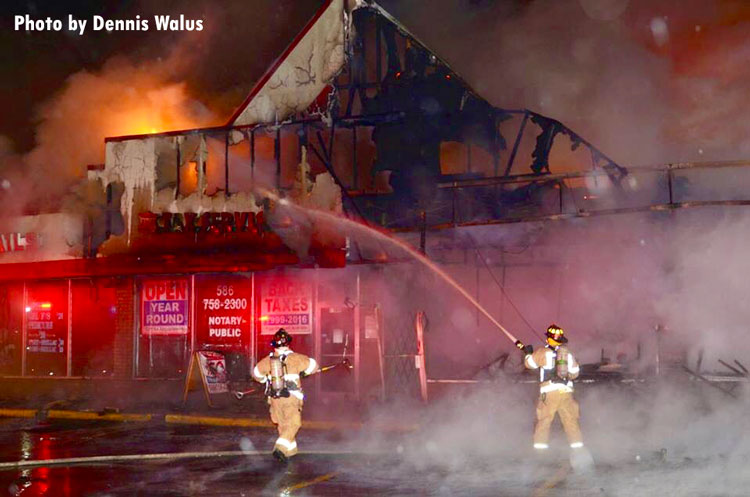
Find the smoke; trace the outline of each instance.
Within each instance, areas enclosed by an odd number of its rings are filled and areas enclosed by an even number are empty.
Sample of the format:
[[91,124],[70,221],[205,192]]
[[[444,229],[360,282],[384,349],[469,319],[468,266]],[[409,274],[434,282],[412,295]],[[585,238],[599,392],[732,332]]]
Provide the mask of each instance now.
[[750,448],[741,423],[735,421],[747,407],[747,402],[727,401],[723,395],[699,383],[664,377],[661,381],[629,384],[579,385],[575,394],[581,407],[581,425],[586,446],[595,459],[596,466],[587,472],[569,468],[567,442],[558,421],[553,424],[550,451],[543,456],[534,453],[531,443],[537,394],[534,384],[519,384],[500,378],[493,382],[475,386],[446,386],[442,396],[432,401],[428,409],[406,408],[401,404],[395,417],[393,405],[374,413],[370,426],[377,426],[378,422],[406,426],[416,419],[421,429],[397,438],[374,429],[355,438],[355,449],[380,455],[368,458],[366,468],[352,468],[352,462],[337,461],[334,469],[346,477],[355,479],[361,487],[401,494],[436,495],[630,495],[634,492],[643,495],[671,494],[680,495],[742,495],[747,475],[743,468]]
[[[570,346],[588,373],[596,372],[603,355],[634,380],[628,383],[600,381],[594,384],[578,382],[577,390],[585,443],[598,465],[592,475],[567,474],[561,495],[581,495],[594,490],[604,495],[671,493],[683,495],[741,495],[747,476],[742,468],[750,450],[740,418],[747,407],[746,388],[735,389],[736,400],[681,371],[683,363],[695,370],[698,351],[703,351],[703,371],[728,372],[717,359],[744,361],[750,349],[741,339],[748,319],[740,298],[748,292],[742,253],[750,218],[744,211],[723,208],[629,215],[567,222],[474,229],[470,233],[478,249],[441,249],[439,236],[428,233],[428,255],[437,260],[505,326],[525,342],[541,347],[537,337],[552,320],[563,326],[571,340]],[[421,431],[396,441],[375,433],[365,434],[357,447],[391,453],[400,463],[372,462],[362,484],[378,488],[396,481],[408,486],[408,474],[418,474],[427,495],[486,494],[489,487],[501,488],[509,495],[528,495],[528,490],[542,487],[569,457],[560,424],[554,423],[550,458],[540,462],[530,449],[537,393],[533,374],[526,375],[527,384],[514,381],[522,370],[516,349],[451,288],[420,265],[396,264],[376,269],[360,268],[366,302],[379,302],[383,309],[388,396],[404,389],[415,397],[418,378],[411,355],[399,362],[398,355],[415,353],[413,312],[424,309],[429,321],[426,334],[427,378],[470,379],[477,370],[505,353],[510,354],[503,366],[473,377],[493,381],[479,385],[429,384],[431,403],[426,409],[400,402],[372,410],[372,420],[400,424],[419,423]],[[661,325],[661,376],[655,376],[657,325]],[[489,274],[490,269],[505,289],[503,293]],[[491,269],[476,261],[483,256]],[[391,256],[403,254],[388,246]]]
[[[109,17],[148,17],[153,14],[185,15],[190,18],[203,18],[205,28],[202,32],[184,33],[114,33],[105,39],[98,39],[96,33],[89,33],[75,44],[66,38],[55,41],[61,46],[70,46],[82,60],[99,59],[103,61],[68,75],[51,97],[34,103],[35,147],[7,158],[5,138],[0,143],[0,181],[9,175],[13,194],[0,195],[0,202],[7,213],[53,210],[60,208],[62,198],[80,179],[85,178],[87,165],[104,163],[104,138],[132,134],[142,134],[223,124],[272,61],[319,6],[316,0],[284,2],[229,2],[218,8],[213,4],[173,3],[168,6],[140,4],[104,16]],[[51,69],[49,73],[34,75],[43,89],[59,78],[60,74]],[[37,55],[41,61],[50,56],[46,53]],[[23,49],[27,49],[23,41],[14,40]],[[252,31],[252,41],[247,38],[248,30]],[[17,75],[20,81],[29,75]],[[103,53],[116,54],[102,58]],[[36,36],[30,43],[39,43]]]
[[[748,95],[750,91],[747,64],[737,62],[747,58],[747,11],[724,5],[694,1],[610,0],[602,3],[583,0],[516,2],[498,2],[478,7],[465,2],[441,1],[439,8],[425,8],[414,3],[383,0],[383,4],[430,47],[447,60],[482,95],[495,105],[507,108],[526,107],[564,122],[616,161],[625,165],[686,161],[739,159],[747,154]],[[451,24],[437,21],[448,11]]]
[[29,199],[37,206],[45,207],[43,199],[50,198],[55,201],[77,181],[85,177],[87,165],[102,163],[104,158],[104,138],[110,136],[147,133],[200,126],[211,123],[214,117],[206,107],[189,96],[184,83],[172,81],[169,76],[172,65],[169,60],[148,62],[138,64],[124,58],[110,59],[98,72],[82,71],[70,76],[59,93],[40,107],[37,112],[39,123],[36,132],[36,147],[23,157],[24,176],[23,184],[28,190]]

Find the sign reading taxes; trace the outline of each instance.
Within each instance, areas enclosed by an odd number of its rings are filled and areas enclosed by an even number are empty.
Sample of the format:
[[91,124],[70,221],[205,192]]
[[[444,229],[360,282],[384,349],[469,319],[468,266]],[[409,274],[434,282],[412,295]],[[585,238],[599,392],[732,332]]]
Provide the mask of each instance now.
[[284,278],[274,278],[263,285],[261,295],[261,311],[260,326],[262,335],[272,335],[281,327],[285,328],[289,333],[300,334],[307,334],[312,333],[312,286],[308,283],[302,281]]

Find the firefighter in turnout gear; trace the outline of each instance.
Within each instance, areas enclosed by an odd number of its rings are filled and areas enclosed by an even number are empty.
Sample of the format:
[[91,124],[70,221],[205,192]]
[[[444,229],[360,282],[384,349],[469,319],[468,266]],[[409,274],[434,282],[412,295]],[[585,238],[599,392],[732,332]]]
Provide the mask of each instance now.
[[578,449],[583,447],[582,437],[579,425],[579,405],[573,397],[573,382],[580,374],[580,367],[573,355],[565,345],[568,341],[562,328],[552,323],[547,330],[546,337],[547,345],[543,348],[534,351],[531,345],[523,345],[519,340],[515,345],[525,353],[524,364],[527,369],[539,369],[540,393],[536,409],[536,422],[533,439],[535,449],[543,450],[548,448],[550,426],[557,412],[558,413],[571,448]]
[[274,349],[273,353],[258,362],[253,371],[253,376],[255,380],[266,385],[266,394],[270,408],[270,416],[273,423],[277,425],[279,436],[274,445],[273,455],[278,461],[285,462],[297,453],[296,435],[301,426],[301,414],[304,398],[300,379],[314,373],[318,367],[315,360],[303,354],[293,352],[289,347],[292,340],[292,336],[281,327],[275,334],[271,344]]

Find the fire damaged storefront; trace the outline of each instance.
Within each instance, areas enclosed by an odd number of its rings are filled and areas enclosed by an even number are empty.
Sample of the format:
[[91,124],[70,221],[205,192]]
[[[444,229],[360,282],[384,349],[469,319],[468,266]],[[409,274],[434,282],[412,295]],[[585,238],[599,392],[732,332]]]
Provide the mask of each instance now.
[[[170,388],[176,402],[193,351],[213,351],[224,355],[230,382],[245,382],[257,359],[269,354],[271,337],[281,327],[293,335],[295,350],[320,359],[324,365],[346,360],[355,367],[352,373],[320,375],[313,387],[317,393],[351,397],[381,397],[383,383],[378,303],[364,302],[360,293],[363,269],[307,267],[289,263],[273,267],[267,262],[239,263],[233,255],[224,263],[221,253],[213,252],[209,272],[197,267],[188,271],[169,271],[178,265],[170,262],[171,256],[164,258],[164,271],[155,266],[140,268],[147,256],[117,260],[30,262],[5,265],[4,280],[0,285],[0,375],[28,395],[62,388],[85,391],[107,389],[107,381],[132,383],[146,395],[152,390],[161,395]],[[36,279],[26,277],[42,264],[50,276],[60,273],[98,273]],[[216,234],[223,242],[232,235]],[[179,265],[187,264],[185,255]],[[40,377],[51,381],[40,383]],[[63,379],[80,381],[56,382]]]
[[[584,196],[581,184],[589,179],[619,189],[628,172],[560,122],[531,111],[496,108],[470,88],[462,78],[376,3],[327,0],[222,126],[106,138],[104,163],[88,165],[88,176],[73,212],[22,216],[0,227],[0,373],[21,390],[29,383],[17,379],[49,377],[49,382],[34,382],[33,386],[90,385],[93,378],[151,386],[180,385],[197,350],[223,353],[230,378],[244,381],[258,359],[269,353],[270,336],[282,327],[294,336],[294,348],[324,365],[347,359],[354,367],[350,374],[320,375],[311,380],[316,392],[365,399],[401,394],[426,398],[424,315],[445,316],[433,320],[433,333],[449,334],[450,345],[434,353],[448,357],[456,351],[453,327],[480,327],[469,311],[449,316],[447,304],[429,295],[435,282],[413,270],[415,258],[398,245],[405,243],[453,270],[458,279],[474,286],[475,299],[491,294],[480,278],[480,250],[497,250],[504,281],[508,255],[491,236],[477,243],[463,228],[575,215],[583,205],[596,210],[596,196]],[[550,171],[550,160],[563,165],[560,173]],[[563,147],[552,148],[556,137],[564,138]],[[388,286],[389,278],[398,278],[401,284]]]

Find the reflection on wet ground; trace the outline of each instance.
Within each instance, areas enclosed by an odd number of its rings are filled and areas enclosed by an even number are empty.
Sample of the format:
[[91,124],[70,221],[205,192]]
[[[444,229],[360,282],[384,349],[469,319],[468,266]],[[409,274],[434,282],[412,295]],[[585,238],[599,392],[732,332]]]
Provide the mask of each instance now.
[[147,454],[174,452],[244,451],[249,454],[196,459],[116,461],[101,463],[0,470],[0,495],[27,496],[249,496],[334,495],[359,496],[385,495],[408,496],[532,496],[541,497],[647,495],[743,495],[750,480],[740,460],[670,460],[665,454],[616,464],[600,465],[587,474],[572,471],[564,452],[553,452],[542,459],[526,453],[510,456],[475,458],[469,453],[461,462],[440,464],[433,456],[428,463],[420,459],[418,450],[404,450],[400,440],[381,440],[377,450],[366,451],[341,437],[323,432],[306,432],[299,439],[303,452],[287,465],[278,464],[267,453],[274,438],[273,430],[256,429],[248,430],[184,427],[143,424],[77,425],[67,423],[42,426],[23,420],[0,420],[1,459],[5,462],[25,460],[70,458],[100,455]]

